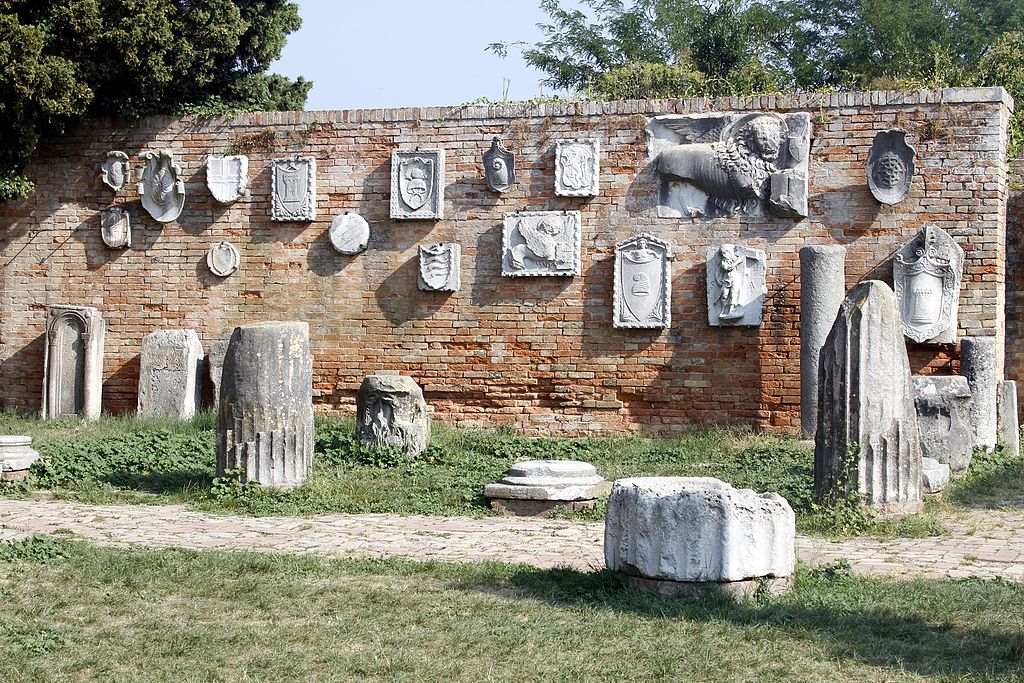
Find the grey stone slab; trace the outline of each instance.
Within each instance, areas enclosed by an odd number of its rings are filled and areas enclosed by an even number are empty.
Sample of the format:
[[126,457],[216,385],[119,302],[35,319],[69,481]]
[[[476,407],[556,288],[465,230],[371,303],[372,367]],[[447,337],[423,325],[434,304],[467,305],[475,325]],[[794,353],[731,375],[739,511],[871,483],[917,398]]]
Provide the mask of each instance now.
[[972,397],[970,420],[973,436],[973,445],[992,449],[997,443],[997,405],[998,383],[996,372],[996,341],[994,337],[966,337],[960,341],[960,374],[966,378],[970,386]]
[[445,166],[445,153],[444,149],[422,150],[392,150],[390,216],[394,220],[441,220],[444,216]]
[[1003,445],[1004,449],[1015,456],[1020,456],[1020,427],[1018,413],[1016,382],[1012,380],[1005,380],[999,383],[997,408],[998,416],[998,442]]
[[146,151],[139,156],[145,163],[137,188],[144,208],[158,222],[171,222],[177,219],[183,210],[185,199],[185,186],[181,168],[175,161],[171,149],[163,149],[158,151]]
[[953,343],[957,338],[960,291],[964,266],[964,251],[950,235],[936,226],[926,225],[913,239],[899,250],[893,260],[893,273],[894,289],[905,335],[918,343]]
[[397,375],[372,375],[364,378],[356,397],[356,432],[359,439],[375,446],[393,446],[401,448],[406,456],[412,457],[422,452],[427,446],[430,435],[430,421],[426,403],[421,388],[411,377]]
[[488,498],[557,501],[575,501],[592,500],[608,491],[609,485],[596,471],[593,465],[578,461],[554,460],[537,460],[519,462],[511,466],[506,476],[498,482],[485,485],[484,495]]
[[767,294],[766,277],[766,256],[765,251],[740,244],[724,244],[718,247],[709,247],[706,267],[707,273],[707,299],[709,324],[713,326],[760,326],[762,317],[764,300]]
[[673,258],[671,246],[665,241],[645,232],[616,243],[613,288],[613,325],[617,328],[668,328],[671,324],[671,285],[672,281],[671,264]]
[[906,142],[906,131],[902,129],[891,129],[877,133],[872,144],[866,166],[868,186],[873,196],[881,203],[889,205],[896,205],[905,198],[911,187],[916,169],[915,164],[915,149]]
[[967,471],[971,461],[973,445],[973,432],[970,421],[971,395],[969,384],[963,376],[913,376],[916,409],[923,456],[948,464],[955,473]]
[[581,273],[581,213],[577,211],[528,211],[504,214],[502,275],[511,277],[530,276],[575,276]]
[[198,336],[194,330],[157,330],[142,338],[137,412],[140,417],[145,417],[189,420],[198,412],[201,398],[201,373],[203,357],[203,349]]
[[90,420],[98,419],[101,413],[105,332],[105,323],[98,310],[94,307],[55,305],[47,308],[44,357],[44,381],[42,407],[42,416],[47,419],[78,415]]
[[101,238],[106,246],[112,249],[119,249],[131,247],[131,230],[130,215],[127,209],[120,207],[111,207],[101,211]]
[[841,245],[812,245],[800,248],[800,298],[801,425],[804,435],[813,436],[817,423],[818,375],[819,354],[835,319],[846,292],[845,273],[846,248]]
[[555,194],[559,196],[580,197],[596,197],[599,193],[600,161],[600,142],[594,138],[585,140],[560,140],[556,142],[555,151]]
[[312,221],[316,219],[317,200],[316,159],[309,155],[274,159],[272,163],[272,187],[271,220],[281,222],[299,222]]
[[942,492],[948,484],[950,477],[950,465],[942,463],[932,458],[926,457],[922,459],[922,487],[924,492],[930,494],[937,494]]
[[461,246],[457,243],[450,242],[421,245],[419,249],[419,267],[418,286],[421,291],[441,291],[454,292],[459,290],[461,285]]

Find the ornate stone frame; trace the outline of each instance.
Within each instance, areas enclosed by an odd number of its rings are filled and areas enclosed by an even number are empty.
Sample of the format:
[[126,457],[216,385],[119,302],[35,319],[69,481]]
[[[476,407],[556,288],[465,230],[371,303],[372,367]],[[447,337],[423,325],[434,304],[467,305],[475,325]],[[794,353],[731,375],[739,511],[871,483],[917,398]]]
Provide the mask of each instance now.
[[[635,329],[663,329],[671,326],[671,263],[674,259],[670,243],[647,233],[641,233],[616,243],[615,248],[613,298],[613,324],[614,328]],[[661,274],[661,292],[659,305],[661,310],[661,315],[645,323],[632,315],[629,320],[624,314],[624,310],[629,311],[623,300],[622,266],[625,249],[646,242],[660,252]],[[656,306],[652,313],[658,311]]]
[[[502,251],[502,275],[508,277],[550,276],[555,277],[571,277],[580,275],[581,271],[582,221],[580,211],[526,211],[507,213],[503,214]],[[521,218],[544,217],[558,217],[564,221],[563,225],[574,231],[574,248],[572,268],[564,271],[539,268],[516,270],[506,268],[506,262],[512,249],[517,245],[512,244],[512,233],[519,228],[513,223]]]
[[[600,144],[598,139],[580,139],[578,140],[558,140],[555,145],[555,194],[559,196],[578,197],[595,197],[599,195],[600,159]],[[592,181],[589,187],[578,189],[566,187],[562,181],[563,170],[562,165],[562,154],[565,147],[584,146],[590,149],[592,156]]]
[[[277,222],[306,222],[315,220],[317,199],[316,184],[316,158],[311,156],[293,156],[273,159],[271,173],[272,187],[271,220]],[[307,172],[307,186],[304,200],[297,211],[290,211],[279,198],[278,177],[278,168],[286,163],[305,164]]]
[[[445,157],[445,149],[401,150],[392,150],[391,164],[390,217],[394,220],[442,220],[444,211]],[[432,161],[433,172],[432,183],[433,191],[428,202],[418,209],[412,209],[401,196],[401,182],[400,178],[403,161],[417,157]]]
[[41,412],[43,419],[54,419],[61,416],[57,413],[62,389],[60,380],[63,358],[53,358],[55,338],[61,323],[70,318],[81,324],[83,348],[83,390],[82,413],[85,420],[97,420],[101,415],[103,360],[105,333],[105,323],[96,308],[64,305],[52,305],[47,308],[43,375],[44,381]]

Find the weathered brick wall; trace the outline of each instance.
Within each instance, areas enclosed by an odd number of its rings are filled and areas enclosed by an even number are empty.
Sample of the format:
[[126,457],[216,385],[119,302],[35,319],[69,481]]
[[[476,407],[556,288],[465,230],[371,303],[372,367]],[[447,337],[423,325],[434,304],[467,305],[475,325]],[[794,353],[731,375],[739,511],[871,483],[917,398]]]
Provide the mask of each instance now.
[[1009,188],[1007,239],[1006,333],[1005,370],[1006,378],[1018,381],[1018,405],[1024,405],[1024,159],[1017,159],[1010,162],[1009,171]]
[[[140,339],[155,328],[192,327],[207,344],[241,322],[275,318],[309,320],[315,357],[315,398],[321,409],[350,410],[361,377],[380,369],[399,369],[420,381],[438,419],[453,423],[512,424],[532,432],[674,431],[707,423],[733,423],[791,432],[799,428],[799,248],[805,244],[843,242],[849,249],[847,272],[850,283],[869,276],[891,281],[891,255],[928,221],[948,230],[968,252],[960,311],[960,334],[1000,335],[1004,324],[1007,97],[1002,89],[981,89],[604,103],[253,114],[234,117],[95,121],[43,146],[27,171],[38,187],[34,196],[0,211],[2,286],[0,377],[7,405],[37,410],[41,393],[44,313],[47,304],[66,303],[98,306],[107,320],[104,408],[112,412],[135,410]],[[656,216],[656,181],[648,161],[644,128],[649,115],[727,110],[810,111],[813,120],[809,218],[666,219]],[[611,326],[613,244],[639,231],[651,232],[675,244],[671,330],[613,330]],[[501,214],[507,211],[579,209],[583,218],[583,274],[570,278],[501,278]],[[743,241],[768,252],[768,294],[761,328],[712,328],[706,323],[705,250],[728,241]],[[185,172],[187,199],[180,221],[160,226],[143,211],[132,188],[114,194],[97,179],[97,168],[107,150],[124,150],[135,160],[143,150],[171,147]],[[417,146],[447,150],[444,221],[391,222],[388,217],[390,150]],[[908,199],[894,207],[878,205],[867,190],[864,165],[875,132],[894,126],[906,128],[917,151],[918,174]],[[300,152],[317,158],[318,221],[292,224],[270,223],[270,159]],[[271,149],[250,151],[251,196],[226,207],[215,202],[205,186],[204,155],[225,152],[241,135],[274,129],[278,141]],[[601,142],[601,196],[590,199],[553,196],[555,140],[596,136]],[[453,240],[462,244],[462,290],[451,295],[417,290],[418,244]],[[501,197],[488,191],[482,177],[481,155],[496,134],[517,154],[520,184]],[[350,258],[334,253],[325,234],[332,218],[346,209],[367,217],[373,230],[368,252]],[[99,235],[99,209],[125,204],[132,213],[133,245],[124,252],[106,249]],[[210,274],[204,261],[208,247],[226,237],[242,251],[242,269],[225,281]],[[914,371],[953,371],[956,347],[912,347]]]

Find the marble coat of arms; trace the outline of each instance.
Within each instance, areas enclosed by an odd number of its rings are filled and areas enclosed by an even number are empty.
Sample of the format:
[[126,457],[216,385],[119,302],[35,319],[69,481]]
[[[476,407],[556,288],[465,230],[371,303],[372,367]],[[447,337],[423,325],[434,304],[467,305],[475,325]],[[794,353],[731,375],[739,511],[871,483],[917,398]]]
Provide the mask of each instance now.
[[671,247],[667,242],[648,234],[643,233],[617,243],[615,249],[613,325],[617,328],[668,328],[671,323]]
[[902,321],[905,336],[917,342],[952,343],[957,339],[959,297],[964,266],[964,251],[949,234],[937,226],[926,225],[912,240],[898,251],[893,261],[893,274],[894,290]]
[[316,160],[312,157],[291,157],[273,160],[272,177],[272,220],[280,222],[313,221],[316,217]]

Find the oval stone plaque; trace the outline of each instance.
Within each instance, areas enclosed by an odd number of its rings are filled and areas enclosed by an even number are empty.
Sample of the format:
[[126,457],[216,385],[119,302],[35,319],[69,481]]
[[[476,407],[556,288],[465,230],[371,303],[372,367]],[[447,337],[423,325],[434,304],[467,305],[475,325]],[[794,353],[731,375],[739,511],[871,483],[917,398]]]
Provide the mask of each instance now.
[[370,233],[369,225],[366,220],[356,213],[345,213],[338,216],[333,220],[329,230],[329,238],[334,249],[343,255],[354,255],[367,249]]
[[207,259],[208,267],[213,274],[222,277],[227,277],[236,271],[240,264],[240,255],[237,248],[226,240],[212,246],[208,253]]

